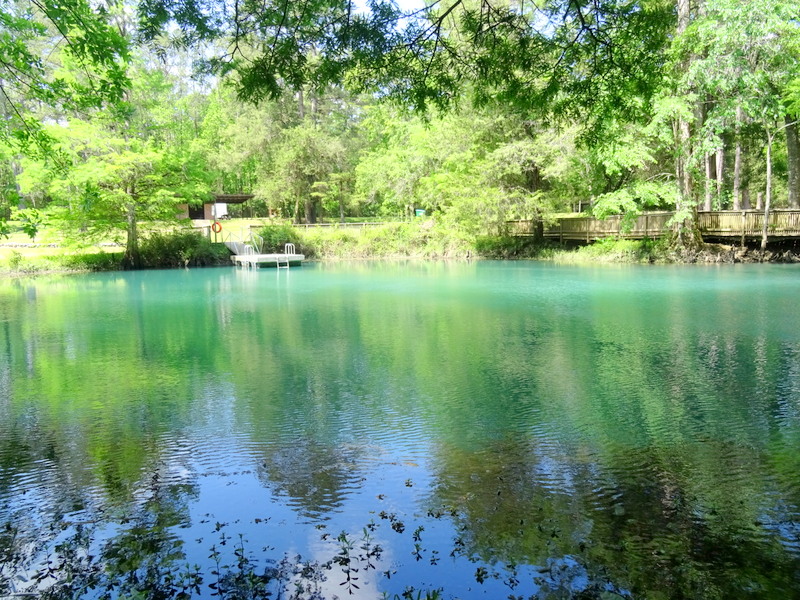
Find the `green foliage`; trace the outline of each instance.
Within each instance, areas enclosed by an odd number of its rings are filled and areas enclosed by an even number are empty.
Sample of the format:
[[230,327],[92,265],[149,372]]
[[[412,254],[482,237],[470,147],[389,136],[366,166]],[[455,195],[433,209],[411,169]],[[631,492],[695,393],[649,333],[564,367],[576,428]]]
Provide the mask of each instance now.
[[522,111],[564,117],[581,115],[593,129],[613,113],[629,118],[641,115],[661,78],[664,49],[675,20],[670,2],[606,0],[590,4],[555,0],[516,7],[503,2],[429,4],[423,9],[401,10],[396,3],[377,0],[368,4],[366,10],[354,10],[349,2],[317,0],[299,5],[288,0],[274,0],[263,5],[243,6],[232,12],[223,10],[222,3],[212,0],[189,4],[150,0],[139,5],[143,34],[151,40],[175,22],[187,40],[226,38],[233,32],[233,53],[219,55],[206,62],[209,70],[223,74],[234,71],[238,97],[254,104],[279,98],[284,90],[297,90],[307,85],[316,89],[344,81],[352,88],[377,93],[421,110],[456,107],[467,90],[477,106],[495,102],[514,106]]
[[22,256],[20,252],[13,250],[9,258],[9,266],[12,271],[19,271],[22,264]]
[[111,230],[128,230],[128,211],[132,206],[139,218],[159,219],[174,218],[176,201],[174,192],[168,189],[168,172],[164,152],[144,141],[113,134],[94,123],[73,120],[67,127],[52,128],[52,135],[58,138],[63,152],[72,154],[72,168],[66,172],[50,169],[47,164],[38,163],[38,179],[26,178],[20,182],[25,193],[43,192],[53,200],[51,216],[67,228],[78,228],[82,234],[104,235]]
[[[692,202],[713,186],[704,169],[711,155],[724,149],[723,177],[713,202],[722,207],[731,198],[733,144],[746,141],[740,185],[754,195],[765,186],[763,136],[784,140],[778,122],[786,111],[800,113],[800,38],[796,2],[708,0],[677,27],[675,3],[664,0],[604,0],[592,3],[557,0],[514,6],[495,1],[435,3],[409,14],[392,2],[376,1],[357,11],[340,0],[315,0],[301,4],[278,0],[228,11],[219,0],[179,2],[148,0],[137,5],[141,39],[149,41],[132,56],[119,32],[132,26],[120,5],[96,9],[84,0],[46,1],[32,7],[12,3],[0,12],[0,71],[6,100],[0,180],[0,218],[15,207],[34,207],[82,241],[127,234],[126,264],[137,265],[137,222],[174,220],[178,203],[197,205],[215,192],[254,192],[246,211],[310,222],[356,216],[407,217],[420,207],[450,232],[449,249],[469,247],[477,236],[501,235],[508,219],[549,219],[555,213],[594,199],[596,215],[624,212],[628,223],[644,208],[676,205],[682,215],[675,221],[691,228]],[[191,43],[232,37],[232,53],[199,60],[204,72],[220,75],[194,84],[179,76],[199,54]],[[373,241],[378,252],[417,252],[428,245],[399,233]],[[342,254],[354,241],[325,237],[323,253]],[[775,174],[781,178],[794,169],[783,150],[775,149]],[[398,99],[400,105],[375,104],[376,96]],[[797,185],[770,184],[780,196]],[[16,155],[21,148],[31,155],[24,162]]]
[[7,267],[10,273],[19,274],[30,274],[60,272],[87,272],[120,270],[122,261],[122,253],[96,252],[88,252],[84,251],[40,256],[26,256],[14,249],[9,255]]
[[61,120],[47,129],[68,169],[44,160],[23,160],[23,174],[18,180],[21,190],[28,196],[42,196],[49,200],[48,217],[72,237],[85,241],[100,239],[124,232],[127,238],[125,264],[129,267],[142,266],[138,248],[138,224],[139,220],[160,221],[175,221],[178,202],[194,202],[208,197],[208,178],[203,157],[190,143],[185,125],[186,116],[172,106],[172,82],[161,72],[139,68],[132,69],[136,76],[128,102],[96,115],[93,120]]
[[80,252],[82,253],[69,254],[60,258],[59,263],[68,270],[75,271],[113,271],[121,269],[123,256],[121,252],[114,253],[106,252]]
[[800,115],[800,76],[788,82],[786,86],[786,90],[784,96],[784,101],[786,104],[789,114],[794,115]]
[[140,249],[143,266],[150,268],[161,268],[217,265],[230,263],[230,253],[222,244],[213,244],[209,239],[202,235],[191,231],[175,231],[166,233],[155,232],[142,239]]
[[505,235],[501,236],[480,236],[476,238],[474,247],[478,256],[490,259],[537,258],[544,258],[550,255],[552,248],[550,244],[525,237]]
[[603,219],[612,215],[623,215],[620,225],[622,233],[629,232],[637,217],[645,210],[659,209],[670,210],[677,205],[677,191],[673,185],[667,183],[655,181],[636,181],[629,186],[615,191],[598,196],[592,206],[592,213],[598,218]]
[[312,257],[325,259],[344,258],[355,258],[360,255],[359,244],[360,233],[342,229],[335,228],[331,229],[322,229],[304,232],[302,247]]
[[344,157],[344,148],[340,140],[330,135],[312,123],[306,122],[283,131],[275,151],[273,168],[269,176],[262,179],[260,183],[260,193],[270,199],[273,206],[281,207],[298,222],[316,222],[320,197],[315,194],[315,187],[326,181],[340,170]]
[[647,238],[642,240],[628,240],[609,237],[589,245],[583,246],[572,252],[564,252],[554,253],[553,260],[560,263],[604,262],[627,263],[641,263],[670,262],[668,243],[664,239],[655,240]]
[[493,229],[501,229],[507,219],[530,218],[551,214],[571,187],[562,151],[569,146],[568,134],[559,136],[548,129],[532,138],[518,120],[501,111],[483,110],[438,117],[425,121],[388,110],[372,110],[363,124],[375,139],[372,149],[363,155],[356,168],[356,203],[372,214],[410,214],[415,207],[442,214],[442,222],[471,236]]
[[15,219],[20,222],[20,228],[31,240],[35,239],[44,221],[43,215],[36,208],[18,210],[14,215]]
[[265,226],[258,231],[258,235],[263,239],[262,250],[265,253],[274,253],[283,252],[285,244],[292,243],[301,248],[303,247],[299,234],[290,224],[275,224]]
[[310,258],[329,259],[404,258],[428,258],[467,257],[472,254],[474,239],[464,235],[432,220],[417,220],[410,222],[399,222],[361,228],[338,227],[338,226],[297,229],[287,225],[268,226],[258,232],[264,239],[265,251],[282,252],[284,243],[290,241],[296,245],[298,251]]
[[84,0],[44,0],[33,4],[19,3],[5,3],[0,11],[0,71],[4,104],[4,118],[0,127],[0,140],[29,155],[57,157],[52,138],[45,131],[40,120],[24,108],[33,102],[65,111],[84,110],[120,100],[128,81],[123,64],[128,57],[127,40],[109,23],[108,12]]
[[243,104],[237,101],[230,86],[224,83],[207,96],[205,109],[202,113],[200,131],[195,146],[204,156],[210,169],[216,189],[225,192],[257,191],[258,176],[271,161],[273,145],[280,134],[285,115],[279,103],[258,107]]

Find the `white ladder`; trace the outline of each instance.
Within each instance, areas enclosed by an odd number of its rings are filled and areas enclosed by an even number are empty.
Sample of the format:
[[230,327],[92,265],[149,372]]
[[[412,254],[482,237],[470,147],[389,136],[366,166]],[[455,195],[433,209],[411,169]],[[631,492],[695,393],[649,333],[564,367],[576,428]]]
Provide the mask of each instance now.
[[277,254],[276,264],[277,268],[289,268],[289,255],[295,255],[295,245],[292,243],[287,243],[284,248],[284,252],[283,256]]

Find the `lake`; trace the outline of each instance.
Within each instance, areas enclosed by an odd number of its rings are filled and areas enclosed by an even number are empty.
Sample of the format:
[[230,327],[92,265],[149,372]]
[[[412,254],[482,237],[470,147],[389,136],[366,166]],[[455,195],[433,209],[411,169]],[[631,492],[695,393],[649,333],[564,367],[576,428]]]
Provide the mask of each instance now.
[[311,264],[292,270],[198,269],[15,279],[0,282],[0,575],[6,594],[50,587],[68,597],[132,596],[154,598],[262,597],[268,591],[298,598],[530,598],[786,598],[800,595],[800,269],[780,265],[563,267],[529,262]]

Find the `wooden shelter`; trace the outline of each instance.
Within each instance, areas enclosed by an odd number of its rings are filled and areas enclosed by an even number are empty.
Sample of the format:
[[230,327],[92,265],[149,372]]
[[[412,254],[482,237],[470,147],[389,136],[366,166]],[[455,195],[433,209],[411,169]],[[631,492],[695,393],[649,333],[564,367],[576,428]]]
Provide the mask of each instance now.
[[225,210],[221,212],[228,214],[226,209],[228,204],[241,204],[253,198],[254,194],[237,193],[239,194],[215,194],[213,202],[206,202],[201,206],[190,205],[186,203],[177,205],[180,211],[178,215],[179,218],[186,218],[194,220],[215,220],[220,213],[219,208],[224,206]]

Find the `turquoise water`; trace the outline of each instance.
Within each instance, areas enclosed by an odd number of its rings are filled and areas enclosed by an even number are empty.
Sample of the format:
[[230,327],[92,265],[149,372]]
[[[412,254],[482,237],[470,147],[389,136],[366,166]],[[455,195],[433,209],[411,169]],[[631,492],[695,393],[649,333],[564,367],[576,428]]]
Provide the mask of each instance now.
[[[800,597],[800,270],[792,266],[748,265],[717,267],[558,267],[527,262],[314,264],[288,271],[220,269],[103,274],[0,282],[0,525],[1,573],[23,592],[58,544],[80,533],[93,554],[107,554],[129,571],[151,560],[163,565],[197,565],[205,577],[190,595],[212,597],[211,572],[245,555],[263,571],[287,557],[320,564],[326,580],[314,582],[318,595],[363,598],[441,589],[445,598],[567,597],[581,593],[649,598]],[[337,560],[348,540],[353,542],[349,561]]]

